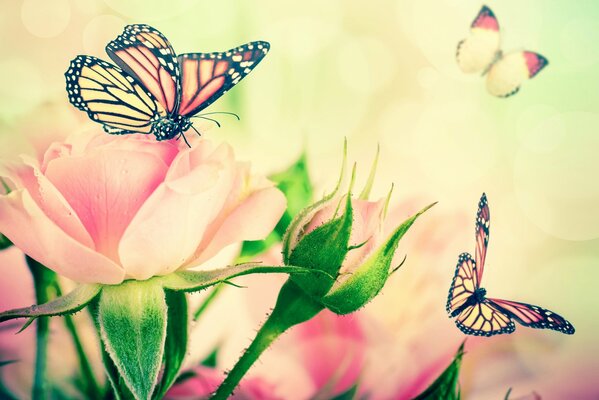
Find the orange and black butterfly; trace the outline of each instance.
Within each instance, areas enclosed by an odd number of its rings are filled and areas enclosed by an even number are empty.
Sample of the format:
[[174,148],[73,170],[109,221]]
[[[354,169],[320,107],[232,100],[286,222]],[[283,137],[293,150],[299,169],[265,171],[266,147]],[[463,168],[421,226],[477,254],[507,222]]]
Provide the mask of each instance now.
[[107,45],[106,51],[117,66],[91,56],[80,55],[73,59],[65,75],[69,100],[74,106],[86,112],[92,120],[102,124],[105,131],[111,134],[131,134],[136,133],[153,134],[158,141],[171,139],[182,134],[188,129],[193,127],[190,118],[211,104],[246,76],[267,55],[270,45],[266,42],[260,41],[248,43],[224,52],[182,54],[177,56],[168,40],[157,30],[147,25],[127,25],[121,35]]
[[486,196],[484,192],[480,200],[477,214],[475,232],[476,240],[475,259],[468,253],[462,253],[459,257],[454,277],[451,284],[446,305],[446,309],[461,331],[470,335],[483,336],[510,333],[515,330],[514,320],[524,326],[540,329],[551,329],[567,334],[572,334],[576,331],[569,322],[559,315],[549,310],[533,305],[517,302],[486,297],[486,290],[480,286],[484,268],[489,238],[490,212]]

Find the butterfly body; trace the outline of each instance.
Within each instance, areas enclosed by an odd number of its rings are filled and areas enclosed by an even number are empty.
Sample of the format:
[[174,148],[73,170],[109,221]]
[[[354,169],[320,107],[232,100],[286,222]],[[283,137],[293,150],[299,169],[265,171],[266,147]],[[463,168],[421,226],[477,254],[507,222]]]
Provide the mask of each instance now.
[[169,140],[182,134],[190,128],[192,124],[189,117],[178,115],[163,117],[159,117],[152,123],[151,132],[155,136],[157,141]]
[[567,334],[573,334],[575,329],[566,319],[551,311],[535,305],[506,300],[487,297],[487,292],[481,285],[489,239],[490,213],[486,195],[483,193],[478,205],[475,229],[476,246],[474,259],[469,253],[463,253],[459,256],[454,276],[450,286],[446,306],[446,310],[451,318],[455,318],[456,325],[464,333],[477,336],[489,336],[510,333],[515,330],[515,322],[528,327],[540,329],[551,329]]
[[266,55],[270,46],[266,41],[251,42],[224,52],[176,54],[168,40],[157,30],[147,25],[127,25],[122,34],[107,45],[106,52],[117,65],[112,64],[94,57],[81,55],[72,60],[69,68],[65,73],[69,100],[74,106],[87,113],[92,120],[102,124],[105,131],[110,134],[153,134],[158,141],[167,140],[180,136],[193,126],[191,120],[194,116],[211,120],[198,114],[243,79]]
[[498,97],[508,97],[518,92],[523,82],[536,76],[548,63],[547,59],[540,54],[530,51],[516,51],[504,53],[500,48],[501,40],[498,21],[490,7],[483,6],[472,23],[469,37],[459,42],[457,47],[456,58],[459,68],[465,73],[481,73],[482,77],[486,75],[486,86],[489,93]]
[[482,288],[477,288],[467,299],[464,304],[458,307],[458,308],[451,312],[451,318],[455,317],[465,310],[467,308],[473,306],[477,304],[483,303],[486,298],[486,289]]

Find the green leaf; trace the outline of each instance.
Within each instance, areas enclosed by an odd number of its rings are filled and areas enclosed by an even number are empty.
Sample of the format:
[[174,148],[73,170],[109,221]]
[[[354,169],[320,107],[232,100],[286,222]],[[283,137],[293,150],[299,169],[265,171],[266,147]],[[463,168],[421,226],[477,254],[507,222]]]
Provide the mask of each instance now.
[[82,309],[100,293],[102,286],[95,284],[85,284],[79,286],[75,289],[66,295],[40,305],[33,305],[28,307],[10,310],[0,313],[0,322],[6,321],[16,318],[35,318],[43,316],[51,316],[69,314],[76,312]]
[[459,375],[462,357],[464,353],[464,343],[462,343],[451,364],[447,368],[426,390],[412,400],[460,400],[459,379]]
[[346,391],[332,398],[331,400],[351,400],[356,398],[358,391],[358,385],[356,384]]
[[286,210],[277,224],[274,230],[266,239],[257,241],[244,241],[238,262],[250,261],[258,255],[264,252],[276,243],[280,242],[293,218],[305,207],[309,205],[312,200],[313,192],[313,188],[308,173],[305,153],[303,153],[298,160],[294,163],[286,170],[269,177],[283,193],[287,200],[287,206]]
[[217,364],[217,360],[219,351],[219,349],[217,346],[201,363],[201,365],[206,367],[215,368],[216,368]]
[[7,237],[0,233],[0,250],[3,250],[12,246],[13,245],[12,243]]
[[283,260],[285,264],[291,264],[290,259],[291,252],[295,246],[298,239],[304,228],[310,221],[316,212],[324,207],[334,199],[342,185],[345,175],[347,152],[347,143],[345,140],[344,144],[342,165],[339,179],[335,188],[330,194],[326,195],[320,200],[306,207],[297,213],[297,214],[290,223],[283,237]]
[[198,291],[223,282],[228,282],[229,279],[239,276],[257,273],[274,273],[303,274],[314,273],[306,268],[291,266],[264,266],[260,264],[242,264],[213,270],[203,271],[182,271],[159,277],[152,279],[160,282],[163,287],[170,290],[190,292]]
[[127,281],[117,286],[105,286],[99,300],[97,317],[102,340],[106,350],[128,388],[137,400],[146,400],[150,398],[156,386],[163,358],[167,331],[167,304],[165,298],[165,293],[159,282],[152,280],[146,281]]
[[[345,211],[342,216],[333,219],[323,224],[301,238],[296,247],[292,250],[289,260],[291,264],[323,272],[328,275],[336,277],[348,251],[353,219],[353,212],[350,193],[346,197]],[[325,295],[334,284],[334,280],[322,275],[311,275],[297,276],[291,277],[294,282],[311,296],[319,298]]]
[[186,353],[188,341],[188,321],[187,300],[185,292],[177,292],[166,290],[166,302],[168,310],[167,315],[167,330],[164,354],[162,379],[157,387],[153,399],[162,399],[164,395],[175,381]]
[[275,232],[281,237],[283,236],[294,216],[311,203],[313,195],[313,187],[307,169],[306,155],[304,151],[297,161],[286,170],[282,172],[273,175],[269,177],[285,195],[287,199],[287,209],[276,227]]
[[393,233],[385,243],[381,246],[360,266],[345,280],[333,287],[330,291],[322,300],[323,304],[332,311],[338,314],[347,314],[353,312],[362,307],[378,294],[386,282],[389,276],[392,261],[400,240],[416,220],[422,214],[432,207],[434,203],[425,208],[402,223]]

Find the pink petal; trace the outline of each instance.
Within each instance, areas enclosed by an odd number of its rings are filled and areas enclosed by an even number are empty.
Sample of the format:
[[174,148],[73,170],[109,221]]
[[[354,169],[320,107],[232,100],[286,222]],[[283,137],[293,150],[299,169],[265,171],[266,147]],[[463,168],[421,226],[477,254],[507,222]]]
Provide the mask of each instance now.
[[118,245],[123,233],[141,206],[164,178],[168,167],[159,158],[147,153],[112,149],[100,149],[96,151],[91,151],[85,156],[55,158],[49,162],[46,169],[46,176],[66,198],[81,220],[94,241],[96,250],[118,263]]
[[222,221],[218,221],[210,227],[196,253],[196,258],[187,264],[191,266],[198,265],[214,256],[227,245],[244,240],[260,240],[265,238],[274,228],[285,210],[286,206],[285,196],[276,187],[269,187],[253,193],[234,208]]
[[41,173],[39,168],[36,166],[37,162],[24,156],[23,163],[8,169],[5,173],[15,184],[17,188],[25,188],[33,198],[36,203],[49,218],[66,233],[82,244],[93,249],[95,247],[92,239],[76,213],[63,196],[49,180]]
[[78,282],[85,283],[93,283],[116,284],[122,282],[124,275],[122,268],[104,256],[83,245],[67,234],[45,215],[26,190],[16,190],[5,196],[0,196],[0,231],[27,254],[59,274]]
[[219,213],[231,189],[235,172],[232,152],[228,146],[222,146],[214,151],[202,142],[191,150],[180,153],[171,166],[166,179],[150,197],[136,215],[124,235],[119,248],[119,253],[128,275],[136,279],[146,279],[152,276],[167,274],[180,267],[193,253],[198,246],[207,227]]

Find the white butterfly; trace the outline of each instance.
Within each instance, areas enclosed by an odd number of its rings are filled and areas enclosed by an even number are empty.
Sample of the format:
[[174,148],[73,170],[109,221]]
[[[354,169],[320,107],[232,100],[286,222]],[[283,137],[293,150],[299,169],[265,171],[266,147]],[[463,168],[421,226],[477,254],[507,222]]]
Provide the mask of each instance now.
[[488,6],[483,6],[471,26],[471,33],[469,37],[459,42],[456,55],[458,65],[464,73],[475,73],[480,72],[487,75],[486,87],[490,94],[500,97],[507,97],[515,94],[526,79],[532,78],[542,70],[548,63],[547,59],[538,53],[527,51],[514,51],[504,55],[500,48],[500,38],[499,25],[493,12]]

